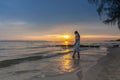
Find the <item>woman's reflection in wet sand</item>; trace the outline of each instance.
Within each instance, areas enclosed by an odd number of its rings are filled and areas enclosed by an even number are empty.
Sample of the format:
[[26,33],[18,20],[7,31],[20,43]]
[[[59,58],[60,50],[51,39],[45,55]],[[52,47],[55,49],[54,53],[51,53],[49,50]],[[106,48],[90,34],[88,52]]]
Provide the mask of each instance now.
[[75,68],[78,67],[80,67],[80,59],[73,59],[73,63]]
[[82,76],[82,70],[80,64],[80,59],[73,59],[73,62],[74,68],[79,68],[76,70],[78,70],[76,74],[79,80],[83,80],[82,79],[83,74]]

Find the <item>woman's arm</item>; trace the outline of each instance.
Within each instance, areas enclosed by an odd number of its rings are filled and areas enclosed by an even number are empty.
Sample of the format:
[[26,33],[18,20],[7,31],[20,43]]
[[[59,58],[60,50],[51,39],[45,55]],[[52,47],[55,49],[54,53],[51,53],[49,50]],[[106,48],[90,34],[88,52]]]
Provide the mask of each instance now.
[[76,45],[76,44],[79,40],[80,39],[75,39],[75,41],[74,45]]

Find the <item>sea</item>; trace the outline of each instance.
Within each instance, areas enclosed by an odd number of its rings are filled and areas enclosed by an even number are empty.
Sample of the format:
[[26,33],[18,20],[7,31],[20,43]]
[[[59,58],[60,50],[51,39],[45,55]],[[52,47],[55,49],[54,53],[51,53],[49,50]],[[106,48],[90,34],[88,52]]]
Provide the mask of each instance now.
[[[99,48],[93,47],[81,47],[80,54],[82,59],[78,60],[76,55],[76,59],[72,59],[73,49],[73,47],[68,47],[67,45],[71,43],[71,45],[75,43],[73,42],[69,42],[68,44],[64,44],[64,41],[25,41],[8,41],[2,40],[4,41],[0,41],[0,80],[46,80],[46,78],[53,77],[66,74],[71,73],[79,69],[80,69],[80,64],[84,69],[89,64],[96,62],[97,59],[101,57],[106,55],[108,52],[108,48],[106,47],[110,44],[119,44],[115,42],[101,41],[92,41],[84,41],[80,43],[83,45],[100,45],[100,47]],[[66,45],[67,46],[64,46],[62,45]],[[55,46],[58,45],[60,46]]]

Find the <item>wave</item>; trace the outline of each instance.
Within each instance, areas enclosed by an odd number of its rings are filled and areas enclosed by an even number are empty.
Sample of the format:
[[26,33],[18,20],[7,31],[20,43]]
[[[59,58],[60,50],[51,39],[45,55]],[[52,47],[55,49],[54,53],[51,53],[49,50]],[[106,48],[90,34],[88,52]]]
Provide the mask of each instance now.
[[[26,47],[20,48],[16,47],[12,48],[8,47],[10,48],[0,48],[0,50],[17,50],[30,49],[35,49],[44,48],[57,47],[63,48],[63,49],[67,47],[68,48],[73,48],[75,46],[73,45],[69,45],[71,44],[67,45],[43,45],[30,47]],[[99,45],[81,45],[79,46],[84,48],[88,47],[93,48],[94,47],[95,48],[99,48],[101,46]]]
[[0,68],[3,68],[15,65],[21,63],[30,61],[34,61],[42,59],[49,58],[53,57],[67,54],[73,51],[69,51],[67,52],[62,52],[54,54],[38,55],[34,56],[22,57],[24,58],[11,59],[0,61]]
[[6,48],[0,48],[0,50],[6,50]]
[[9,48],[11,47],[7,48],[0,48],[0,50],[17,50],[30,49],[35,49],[44,48],[53,47],[51,46],[45,45],[47,46],[39,46],[29,47],[17,48],[19,47]]
[[22,50],[26,48],[0,48],[0,50],[4,50],[2,51],[7,50]]
[[51,47],[55,47],[51,45],[40,45],[42,46],[37,46],[31,47],[27,47],[24,49],[29,49],[40,48],[44,48]]
[[[67,46],[65,45],[41,45],[39,46],[27,47],[20,48],[16,46],[17,47],[10,48],[12,47],[4,48],[0,48],[0,50],[18,50],[29,49],[33,49],[46,48],[55,47],[59,47],[63,48]],[[68,47],[69,47],[69,46],[68,45]]]

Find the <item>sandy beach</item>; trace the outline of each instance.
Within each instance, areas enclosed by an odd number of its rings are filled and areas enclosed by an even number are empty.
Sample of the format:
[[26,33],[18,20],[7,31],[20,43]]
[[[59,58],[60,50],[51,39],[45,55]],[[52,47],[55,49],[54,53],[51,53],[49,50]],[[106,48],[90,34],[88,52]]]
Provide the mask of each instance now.
[[119,61],[120,57],[120,48],[111,48],[108,50],[109,52],[106,56],[102,57],[99,61],[98,59],[98,63],[87,71],[84,78],[79,80],[120,80],[120,59]]
[[[83,65],[83,63],[79,63],[82,65],[79,65],[80,69],[74,72],[67,74],[59,76],[53,77],[52,76],[51,80],[120,80],[120,62],[119,60],[120,56],[119,52],[120,54],[120,48],[111,48],[108,50],[108,54],[107,55],[100,58],[100,57],[95,60],[97,60],[95,63],[95,61],[89,64],[87,62],[87,65]],[[49,78],[45,80],[50,80],[50,78]]]
[[[77,59],[75,59],[69,58],[73,55],[71,54],[73,53],[59,57],[55,57],[60,60],[62,59],[66,61],[65,62],[71,63],[69,64],[71,65],[66,64],[66,65],[63,66],[67,68],[68,68],[68,72],[69,70],[70,65],[76,67],[79,67],[74,71],[72,71],[61,75],[53,76],[55,77],[49,76],[51,77],[45,77],[45,75],[42,79],[39,77],[34,80],[93,80],[88,78],[91,77],[89,75],[95,72],[90,71],[92,72],[88,73],[89,71],[90,70],[94,68],[92,67],[97,65],[95,64],[97,64],[99,59],[100,59],[107,54],[102,54],[103,52],[102,53],[101,51],[101,55],[96,54],[98,55],[93,54],[91,55],[87,54],[87,55],[88,56],[84,55],[84,51],[80,52],[82,53],[81,56],[81,60]],[[92,52],[94,50],[93,48]],[[89,53],[91,52],[89,51],[88,51]],[[93,76],[94,78],[94,73]]]

